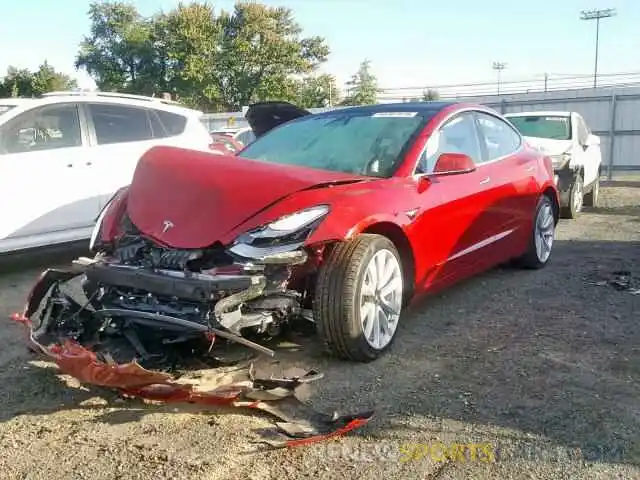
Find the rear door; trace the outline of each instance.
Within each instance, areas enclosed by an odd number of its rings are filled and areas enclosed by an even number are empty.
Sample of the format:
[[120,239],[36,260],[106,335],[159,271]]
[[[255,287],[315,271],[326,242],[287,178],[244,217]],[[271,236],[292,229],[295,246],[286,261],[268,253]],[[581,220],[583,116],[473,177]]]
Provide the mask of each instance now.
[[150,148],[156,144],[156,135],[162,137],[166,136],[164,132],[160,133],[162,128],[158,118],[150,115],[148,108],[111,103],[90,102],[84,105],[90,126],[91,142],[91,148],[94,167],[92,180],[102,207],[106,204],[116,190],[130,183],[139,158]]
[[38,246],[49,243],[46,238],[38,238],[46,235],[52,242],[56,236],[60,237],[66,231],[90,226],[98,210],[98,203],[91,190],[91,167],[85,146],[86,132],[81,126],[79,110],[77,103],[60,103],[31,109],[12,119],[0,127],[0,244],[5,239],[4,244],[22,247]]
[[147,151],[154,146],[163,145],[206,150],[211,139],[205,127],[199,123],[191,129],[188,128],[188,117],[179,114],[149,107],[109,103],[90,102],[84,105],[90,126],[91,149],[95,160],[93,174],[93,180],[100,199],[100,203],[103,207],[118,189],[130,183],[139,159]]
[[538,198],[532,193],[537,191],[536,180],[537,156],[528,154],[521,136],[510,124],[499,117],[488,112],[477,111],[475,115],[480,135],[483,152],[483,162],[478,167],[490,180],[488,215],[493,220],[486,233],[488,245],[484,258],[490,263],[499,263],[519,253],[524,228],[533,216]]

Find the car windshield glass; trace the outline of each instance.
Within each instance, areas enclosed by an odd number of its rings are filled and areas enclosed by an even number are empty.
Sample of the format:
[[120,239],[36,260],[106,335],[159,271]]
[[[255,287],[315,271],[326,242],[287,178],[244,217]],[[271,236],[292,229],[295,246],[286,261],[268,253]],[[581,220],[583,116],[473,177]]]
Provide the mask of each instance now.
[[561,116],[514,116],[507,119],[519,130],[522,135],[532,137],[561,140],[571,140],[571,127],[569,118]]
[[257,139],[241,152],[240,157],[282,164],[302,166],[339,172],[378,177],[390,177],[399,165],[406,150],[428,119],[423,112],[401,112],[333,112],[329,115],[312,115],[287,123]]
[[0,115],[1,115],[7,112],[16,106],[12,105],[0,105]]

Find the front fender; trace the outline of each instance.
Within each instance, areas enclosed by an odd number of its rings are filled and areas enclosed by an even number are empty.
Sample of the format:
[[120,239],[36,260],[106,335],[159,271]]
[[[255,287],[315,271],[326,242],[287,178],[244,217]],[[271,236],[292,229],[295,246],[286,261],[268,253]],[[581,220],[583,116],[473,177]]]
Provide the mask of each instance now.
[[322,222],[307,240],[306,244],[308,245],[333,241],[347,241],[352,239],[373,225],[381,223],[390,223],[396,225],[404,231],[406,226],[411,223],[411,219],[406,214],[396,213],[372,213],[364,215],[351,209],[341,209],[334,212]]

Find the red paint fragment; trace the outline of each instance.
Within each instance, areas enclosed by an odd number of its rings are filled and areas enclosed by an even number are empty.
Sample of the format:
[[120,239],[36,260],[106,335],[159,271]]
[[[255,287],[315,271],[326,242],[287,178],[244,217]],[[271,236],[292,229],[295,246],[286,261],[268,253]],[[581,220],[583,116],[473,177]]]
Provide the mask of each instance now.
[[[29,331],[29,340],[56,363],[61,371],[74,377],[82,383],[114,388],[126,395],[148,400],[170,403],[188,403],[209,406],[230,406],[261,410],[270,413],[264,401],[244,401],[243,395],[253,389],[245,383],[223,385],[207,391],[197,390],[194,385],[175,382],[170,374],[147,370],[134,361],[123,364],[107,363],[99,359],[95,353],[76,342],[67,340],[60,344],[45,346],[35,340],[32,331],[32,322],[22,314],[17,313],[11,316],[12,320],[25,325]],[[341,436],[366,424],[371,418],[371,412],[352,419],[345,425],[332,431],[309,437],[297,439],[285,439],[280,442],[267,442],[276,447],[298,447]],[[316,431],[325,431],[334,427],[332,423],[320,423]]]

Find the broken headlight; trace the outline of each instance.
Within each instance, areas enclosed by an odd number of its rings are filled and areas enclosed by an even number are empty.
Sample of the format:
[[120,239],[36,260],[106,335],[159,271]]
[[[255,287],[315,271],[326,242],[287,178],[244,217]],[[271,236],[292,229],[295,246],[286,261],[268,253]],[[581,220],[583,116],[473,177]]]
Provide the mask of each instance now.
[[306,254],[300,248],[308,237],[327,214],[329,210],[328,205],[319,205],[284,216],[275,221],[252,230],[238,237],[229,251],[233,254],[246,258],[257,260],[264,263],[300,263],[306,260]]
[[565,152],[559,155],[554,155],[550,156],[552,163],[554,169],[557,170],[561,169],[569,162],[571,158],[571,154],[567,152]]
[[89,250],[94,251],[97,245],[99,239],[102,233],[102,225],[104,218],[110,207],[113,200],[110,200],[101,211],[99,215],[96,220],[90,239]]

